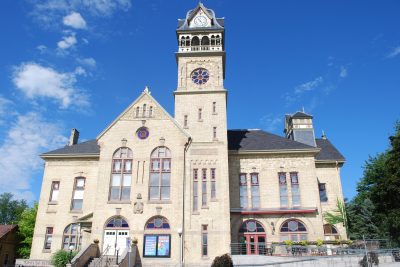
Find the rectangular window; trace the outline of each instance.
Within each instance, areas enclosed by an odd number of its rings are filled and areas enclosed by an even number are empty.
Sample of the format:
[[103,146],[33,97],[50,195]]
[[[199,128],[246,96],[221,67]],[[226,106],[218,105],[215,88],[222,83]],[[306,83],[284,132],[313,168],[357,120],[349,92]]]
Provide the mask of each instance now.
[[85,178],[81,177],[77,177],[76,179],[75,177],[75,182],[72,201],[71,208],[71,210],[82,210],[83,202],[84,191],[85,183]]
[[217,127],[213,127],[213,139],[217,139]]
[[[110,189],[110,195],[109,199],[114,201],[129,200],[130,196],[132,175],[132,168],[133,168],[131,159],[114,159],[112,165],[112,173]],[[122,151],[123,154],[127,152]]]
[[208,225],[202,225],[202,230],[201,234],[202,238],[202,255],[203,257],[208,256]]
[[146,104],[143,104],[142,117],[146,117]]
[[49,201],[52,202],[57,202],[59,193],[59,188],[60,182],[58,181],[53,181],[51,187],[50,197]]
[[198,211],[198,169],[193,169],[193,211]]
[[328,200],[328,198],[326,188],[326,184],[324,183],[319,183],[319,187],[320,201],[323,202],[327,202]]
[[170,257],[171,245],[171,236],[169,235],[147,234],[145,236],[144,234],[143,255],[145,257],[149,257],[168,258]]
[[46,227],[45,239],[44,248],[45,249],[51,249],[52,238],[53,232],[53,227]]
[[292,205],[295,206],[300,206],[300,194],[298,177],[298,173],[296,172],[291,172],[290,175],[291,182],[292,200]]
[[211,199],[216,199],[216,170],[217,169],[213,168],[211,170]]
[[239,179],[240,177],[240,208],[247,209],[248,207],[248,201],[247,184],[247,178],[245,173],[241,173]]
[[281,207],[288,207],[288,200],[287,185],[286,174],[285,172],[281,172],[279,173],[278,174],[279,183],[280,199],[280,203]]
[[207,169],[202,169],[202,205],[203,207],[207,206]]
[[184,127],[188,127],[188,115],[184,115]]
[[216,112],[216,102],[213,102],[212,109],[213,114],[217,113]]
[[198,111],[198,120],[201,121],[202,119],[202,108],[199,108]]
[[252,207],[253,209],[257,209],[260,208],[260,201],[259,184],[258,173],[252,173],[251,176],[251,189]]

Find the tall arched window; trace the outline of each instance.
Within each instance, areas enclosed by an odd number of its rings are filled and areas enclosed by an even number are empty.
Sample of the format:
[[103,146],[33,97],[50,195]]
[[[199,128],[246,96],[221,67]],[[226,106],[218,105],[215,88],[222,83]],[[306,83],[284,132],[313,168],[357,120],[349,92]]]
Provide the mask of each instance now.
[[170,257],[170,250],[171,246],[170,242],[171,240],[170,229],[170,225],[168,221],[165,217],[160,216],[156,216],[149,219],[145,225],[144,246],[143,257],[162,257],[166,258]]
[[167,147],[162,146],[158,147],[151,153],[149,190],[149,200],[166,200],[170,199],[170,190],[171,168],[171,155],[170,151]]
[[189,47],[190,45],[190,38],[188,35],[186,38],[186,46]]
[[216,45],[221,45],[221,40],[220,35],[217,35],[216,38]]
[[196,36],[195,35],[192,39],[191,44],[192,42],[192,46],[199,46],[200,45],[200,41],[198,37]]
[[69,224],[64,230],[63,235],[63,239],[62,248],[65,250],[69,250],[69,247],[72,246],[76,249],[81,246],[81,239],[80,228],[78,224]]
[[185,39],[187,39],[183,36],[181,37],[180,46],[185,46]]
[[214,35],[212,35],[211,38],[211,45],[215,45],[216,43],[216,39]]
[[115,201],[121,201],[125,200],[125,201],[130,199],[131,184],[132,172],[132,159],[133,155],[132,150],[126,147],[121,148],[117,149],[113,156],[112,167],[112,173],[111,178],[109,199]]
[[201,44],[202,46],[209,45],[210,44],[210,40],[209,40],[208,36],[203,36],[201,40]]
[[307,240],[307,230],[303,222],[302,222],[298,220],[286,220],[282,225],[280,231],[281,241],[290,240],[297,242],[303,240]]

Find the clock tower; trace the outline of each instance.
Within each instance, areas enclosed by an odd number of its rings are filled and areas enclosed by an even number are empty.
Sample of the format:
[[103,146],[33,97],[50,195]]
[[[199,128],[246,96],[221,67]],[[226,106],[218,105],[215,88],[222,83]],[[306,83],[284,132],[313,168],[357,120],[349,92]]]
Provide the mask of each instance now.
[[174,93],[175,99],[175,118],[190,135],[192,139],[187,155],[186,168],[186,191],[185,196],[184,228],[185,260],[189,261],[204,260],[204,257],[197,259],[198,255],[195,251],[200,250],[199,237],[207,231],[209,244],[212,244],[208,256],[212,259],[216,256],[229,252],[230,236],[230,213],[228,159],[227,130],[227,91],[224,87],[225,65],[224,34],[224,18],[216,18],[214,11],[200,3],[193,9],[188,12],[185,19],[179,20],[177,29],[178,49],[176,56],[178,68],[178,79],[177,88]]

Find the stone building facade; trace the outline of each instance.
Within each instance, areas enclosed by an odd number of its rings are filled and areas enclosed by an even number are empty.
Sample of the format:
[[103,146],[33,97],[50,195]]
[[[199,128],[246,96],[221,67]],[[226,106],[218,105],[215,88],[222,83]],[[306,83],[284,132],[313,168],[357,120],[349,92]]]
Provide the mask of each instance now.
[[231,247],[240,246],[248,254],[262,254],[268,244],[290,239],[294,241],[324,239],[347,238],[344,227],[326,225],[321,214],[335,208],[337,199],[343,200],[339,171],[345,160],[327,138],[315,139],[312,116],[301,111],[287,116],[285,120],[285,136],[279,136],[259,130],[227,130],[227,91],[224,87],[225,65],[224,32],[224,19],[216,18],[214,11],[199,3],[195,9],[189,11],[184,19],[178,21],[178,50],[176,57],[178,68],[177,88],[174,93],[175,113],[174,118],[152,97],[148,88],[108,126],[95,139],[79,143],[79,132],[73,128],[68,146],[40,155],[46,161],[31,255],[31,259],[47,259],[58,249],[77,249],[97,239],[104,254],[114,255],[126,249],[126,238],[137,239],[140,257],[144,265],[175,265],[182,261],[188,266],[209,265],[214,257],[231,251]]

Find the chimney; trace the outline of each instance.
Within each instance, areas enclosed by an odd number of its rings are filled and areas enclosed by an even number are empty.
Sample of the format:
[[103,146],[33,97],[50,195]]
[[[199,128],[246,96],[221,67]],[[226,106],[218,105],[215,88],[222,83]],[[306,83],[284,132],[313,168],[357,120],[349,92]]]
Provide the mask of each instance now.
[[70,146],[74,145],[78,143],[79,135],[79,131],[77,129],[73,128],[71,131],[71,133],[68,145]]

